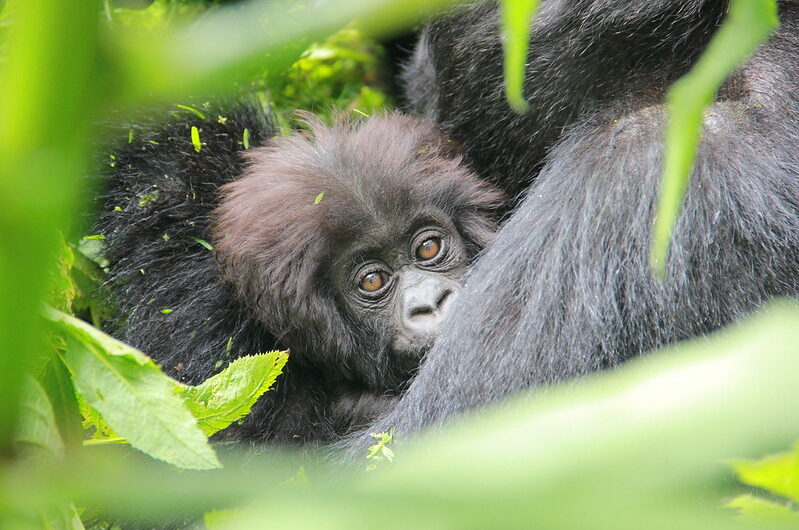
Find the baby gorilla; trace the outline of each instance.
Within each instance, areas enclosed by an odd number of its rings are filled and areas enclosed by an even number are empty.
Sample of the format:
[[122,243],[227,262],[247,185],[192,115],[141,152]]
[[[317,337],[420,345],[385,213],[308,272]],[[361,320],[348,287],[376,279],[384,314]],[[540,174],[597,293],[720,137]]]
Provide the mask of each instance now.
[[[124,338],[154,356],[170,374],[193,383],[212,375],[225,353],[223,343],[233,336],[233,357],[281,347],[290,349],[290,360],[275,389],[262,398],[244,423],[226,430],[224,437],[289,442],[325,442],[369,422],[404,388],[433,342],[450,303],[458,293],[467,265],[491,238],[505,196],[468,170],[454,146],[429,122],[396,114],[327,127],[306,114],[307,132],[269,139],[264,146],[247,150],[240,176],[226,177],[213,144],[241,137],[242,125],[254,131],[254,108],[226,114],[235,118],[195,124],[206,143],[199,153],[188,151],[190,134],[178,137],[174,128],[148,143],[173,158],[171,169],[156,169],[170,178],[171,189],[161,182],[157,198],[135,219],[114,220],[108,207],[101,228],[109,243],[109,253],[124,263],[112,265],[111,290],[126,316],[115,323]],[[113,204],[119,204],[120,194],[135,203],[142,194],[129,186],[132,176],[153,182],[152,157],[144,166],[134,148],[117,156],[112,178],[129,184],[113,186]],[[196,246],[185,244],[155,258],[160,243],[145,238],[171,232],[188,221],[210,239],[217,260],[198,256]],[[174,287],[188,296],[147,304],[151,294],[165,295]],[[131,293],[131,282],[148,284],[137,301],[124,301]],[[173,310],[166,319],[153,313],[166,303]],[[141,238],[132,256],[123,257],[120,245],[129,249]],[[168,202],[182,191],[181,209]],[[202,314],[205,325],[190,317],[192,313]],[[162,337],[161,342],[139,338],[143,335]],[[205,294],[188,292],[188,282]],[[155,231],[146,227],[152,221],[161,224]],[[174,215],[157,213],[159,208]]]

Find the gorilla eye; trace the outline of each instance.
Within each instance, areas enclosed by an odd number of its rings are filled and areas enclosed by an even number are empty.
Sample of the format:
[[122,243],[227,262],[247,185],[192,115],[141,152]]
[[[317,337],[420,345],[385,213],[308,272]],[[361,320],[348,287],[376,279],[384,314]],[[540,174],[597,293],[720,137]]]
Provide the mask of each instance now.
[[422,241],[417,247],[415,251],[416,256],[419,260],[426,261],[430,260],[439,255],[442,245],[441,237],[433,236]]
[[360,289],[368,293],[374,293],[380,290],[388,283],[389,277],[385,271],[375,271],[367,274],[360,279],[359,286]]

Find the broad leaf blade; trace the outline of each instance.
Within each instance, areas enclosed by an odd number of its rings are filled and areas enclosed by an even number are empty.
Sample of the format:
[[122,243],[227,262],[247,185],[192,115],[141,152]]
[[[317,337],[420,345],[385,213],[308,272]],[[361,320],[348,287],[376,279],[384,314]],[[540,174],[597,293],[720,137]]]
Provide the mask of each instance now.
[[196,386],[187,386],[181,391],[189,409],[197,419],[201,428],[207,437],[216,433],[247,414],[260,396],[271,388],[277,377],[282,371],[289,356],[284,352],[272,352],[264,354],[242,357],[230,363],[226,369]]
[[46,316],[68,333],[65,361],[73,375],[78,390],[88,403],[100,413],[114,431],[126,438],[131,445],[153,457],[183,468],[196,469],[211,469],[221,467],[215,453],[177,392],[178,386],[162,372],[154,362],[141,352],[109,336],[79,320],[54,310],[46,310]]
[[760,44],[764,42],[778,25],[776,0],[732,0],[727,20],[710,42],[706,51],[689,73],[674,84],[668,92],[669,122],[666,128],[664,166],[656,216],[653,228],[650,266],[656,275],[664,277],[667,256],[672,232],[676,224],[695,160],[705,110],[713,101],[722,83]]
[[46,393],[38,381],[32,377],[26,376],[22,390],[21,411],[16,433],[14,437],[14,443],[21,452],[34,459],[60,459],[64,454],[64,444],[57,426],[52,406]]
[[77,443],[81,438],[82,432],[80,418],[80,413],[71,377],[60,356],[54,356],[47,365],[41,380],[42,387],[46,391],[52,405],[57,425],[62,436],[67,443]]

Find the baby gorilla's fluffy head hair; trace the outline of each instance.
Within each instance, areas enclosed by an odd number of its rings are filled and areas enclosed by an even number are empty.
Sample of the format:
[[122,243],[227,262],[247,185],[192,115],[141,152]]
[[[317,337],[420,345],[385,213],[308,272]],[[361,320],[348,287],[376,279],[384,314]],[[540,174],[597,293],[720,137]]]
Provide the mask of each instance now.
[[377,389],[392,389],[408,379],[408,365],[398,362],[390,340],[398,325],[389,317],[351,303],[352,277],[348,272],[359,259],[405,246],[409,234],[430,219],[440,220],[456,235],[469,260],[492,238],[505,196],[471,172],[453,145],[429,122],[396,113],[329,127],[306,115],[307,132],[275,139],[247,153],[248,165],[241,178],[223,187],[220,205],[215,212],[214,245],[224,274],[235,286],[239,296],[291,353],[294,363],[319,367],[334,381],[336,377]]

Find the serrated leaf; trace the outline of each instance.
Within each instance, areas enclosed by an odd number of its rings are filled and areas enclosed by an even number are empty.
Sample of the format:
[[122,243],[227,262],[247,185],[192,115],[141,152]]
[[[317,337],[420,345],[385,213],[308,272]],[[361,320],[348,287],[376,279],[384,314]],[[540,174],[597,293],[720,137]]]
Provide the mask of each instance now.
[[78,395],[78,405],[82,420],[82,428],[89,433],[90,439],[83,442],[86,445],[92,445],[96,443],[106,443],[118,440],[124,441],[124,439],[115,433],[102,417],[99,412],[90,406],[83,397]]
[[799,502],[799,449],[794,449],[793,451],[771,455],[756,461],[738,461],[732,464],[740,481],[746,484],[766,489],[774,493]]
[[59,432],[50,400],[39,382],[30,376],[26,376],[21,395],[21,411],[14,438],[14,442],[20,452],[34,459],[58,459],[64,455],[64,444]]
[[63,238],[59,233],[59,246],[55,261],[56,267],[50,272],[46,299],[47,303],[60,310],[68,312],[72,311],[72,302],[77,296],[78,292],[70,273],[75,261],[75,257],[71,248],[64,242]]
[[151,456],[179,467],[194,469],[212,469],[221,467],[216,455],[183,401],[177,394],[178,384],[166,376],[154,362],[141,352],[113,338],[84,322],[52,309],[46,309],[45,314],[48,319],[58,325],[68,336],[65,361],[73,376],[77,389],[89,405],[98,411],[111,428],[134,447]]
[[742,520],[754,523],[760,523],[767,521],[799,524],[799,513],[784,505],[750,495],[741,495],[734,499],[725,506],[737,509],[740,517]]
[[206,436],[216,433],[247,414],[260,396],[271,388],[277,378],[282,372],[289,355],[284,352],[271,352],[269,353],[242,357],[230,363],[224,370],[197,386],[184,386],[181,392],[189,409],[193,413]]

